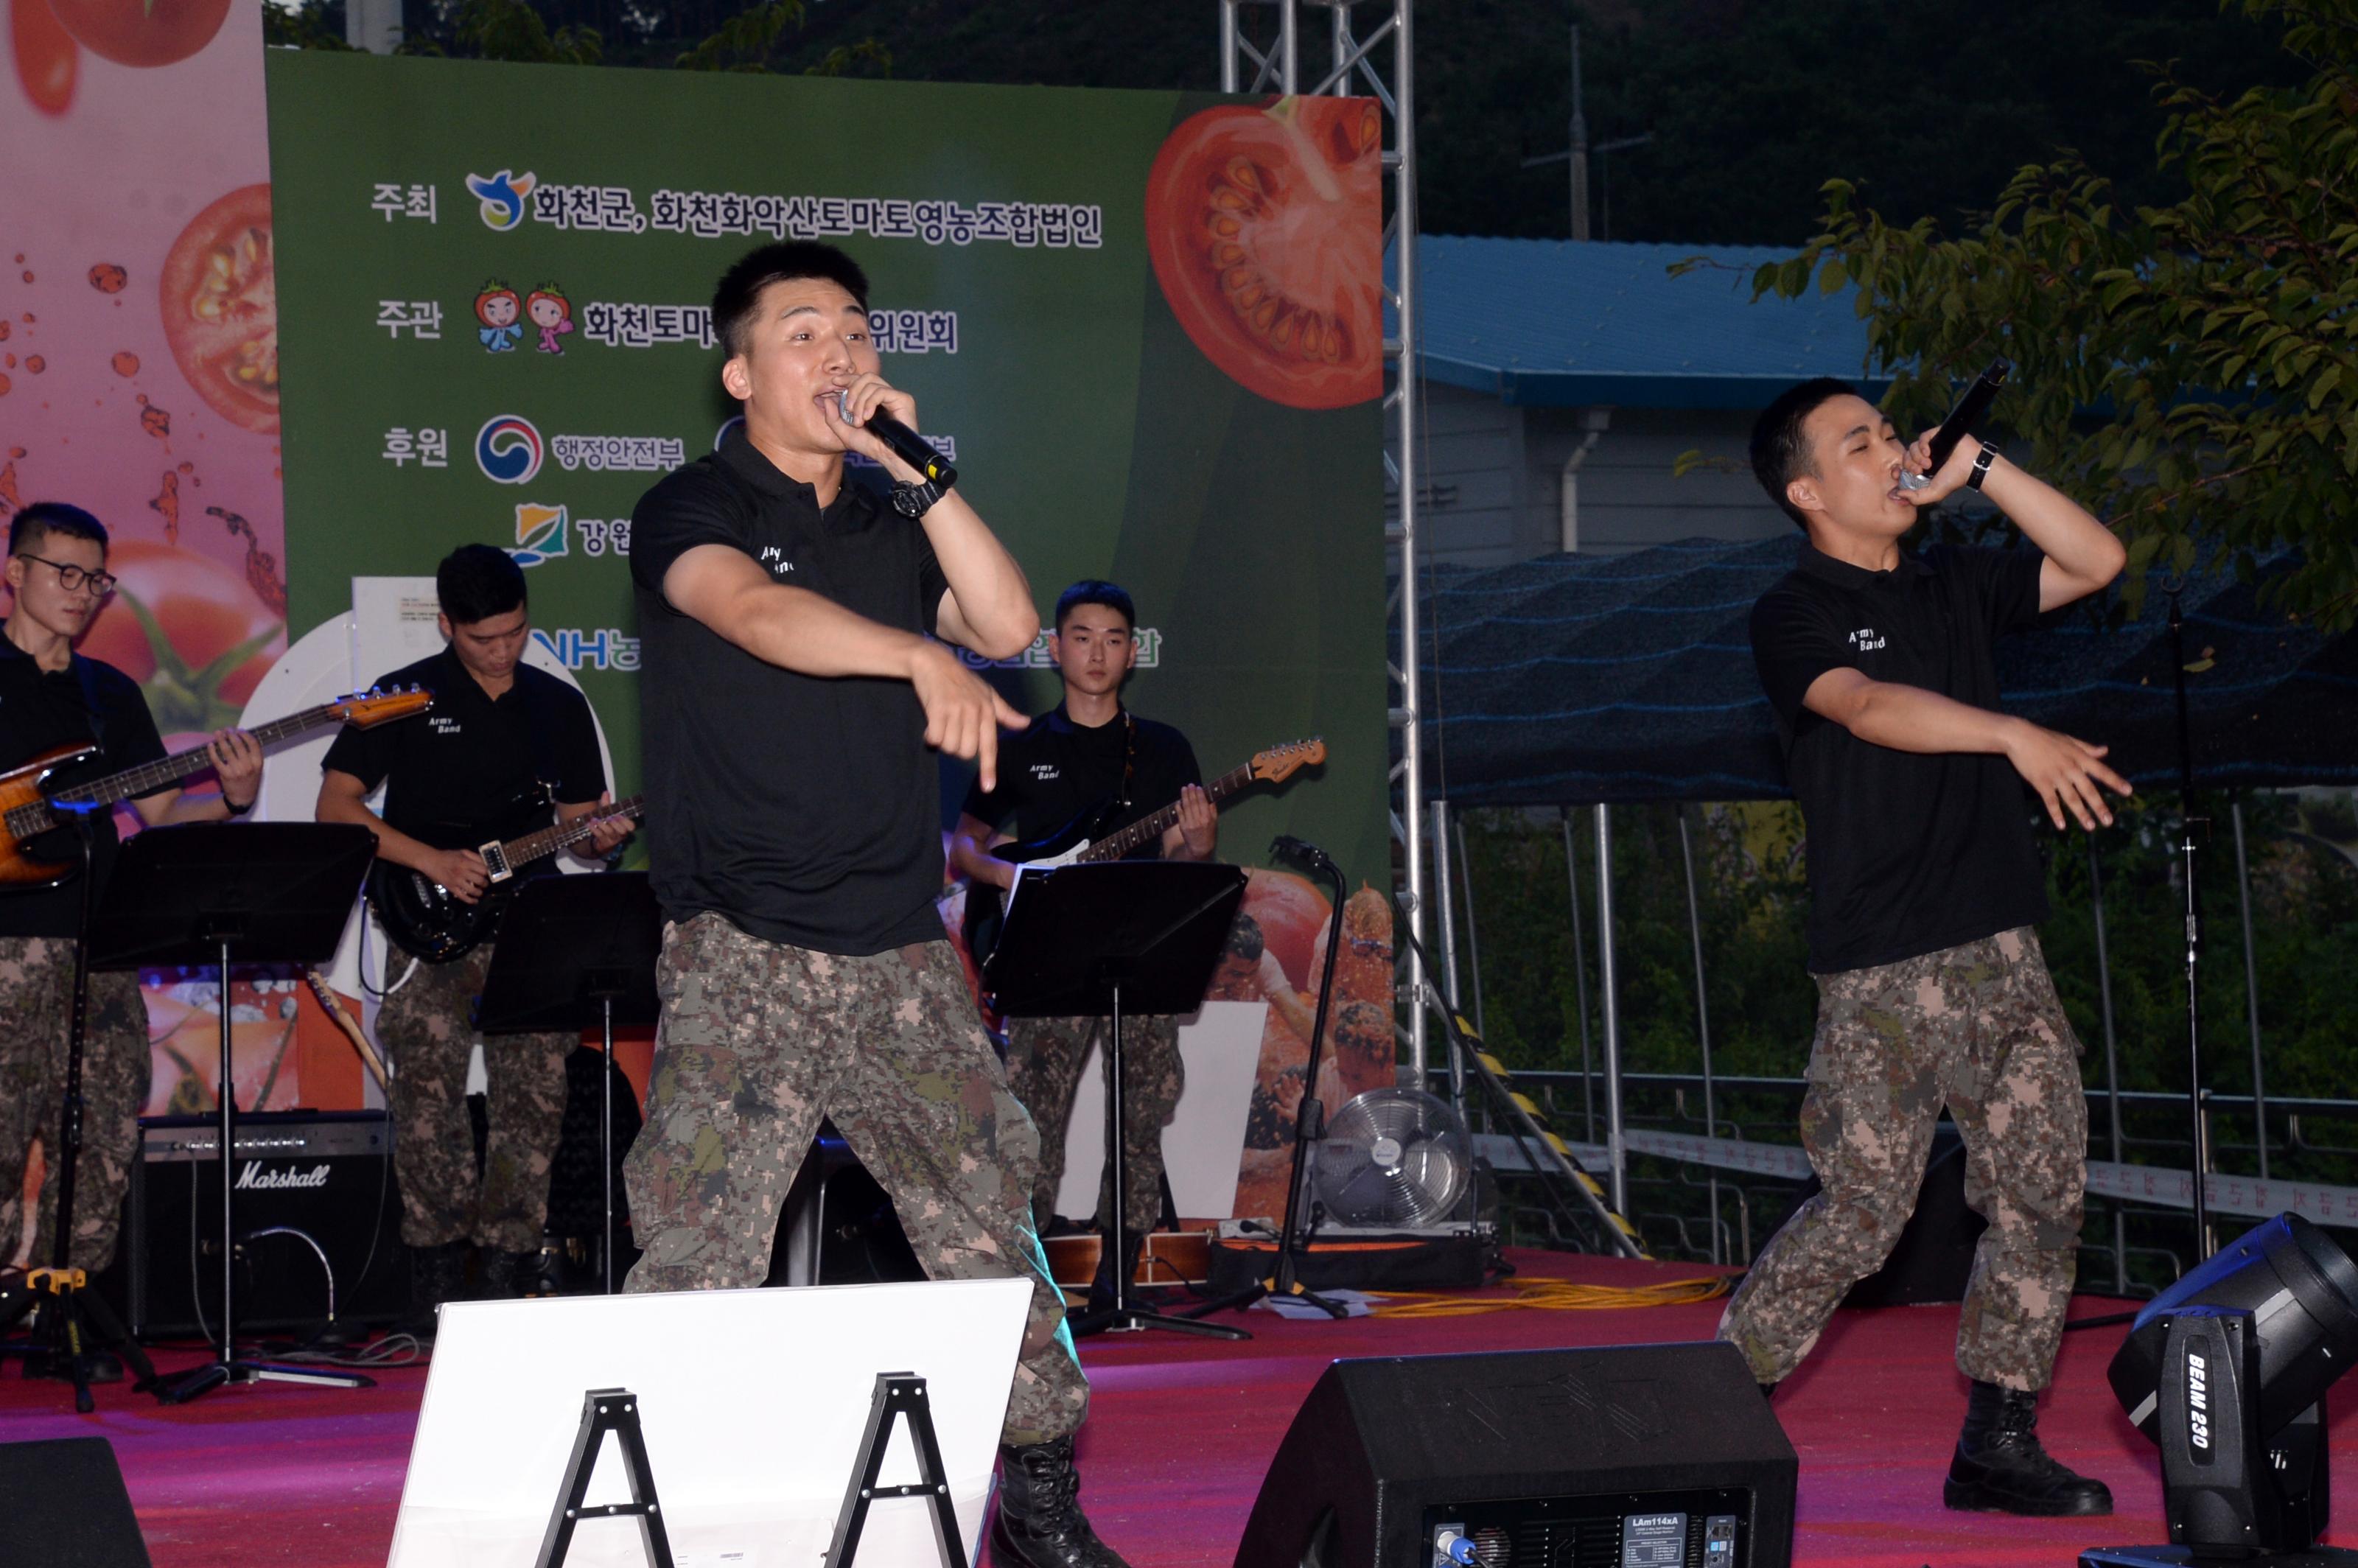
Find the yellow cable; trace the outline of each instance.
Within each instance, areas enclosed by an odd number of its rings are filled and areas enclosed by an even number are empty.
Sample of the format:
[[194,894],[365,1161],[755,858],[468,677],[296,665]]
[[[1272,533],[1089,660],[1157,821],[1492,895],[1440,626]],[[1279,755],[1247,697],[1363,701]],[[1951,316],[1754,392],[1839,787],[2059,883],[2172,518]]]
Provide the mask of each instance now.
[[1424,1318],[1451,1317],[1515,1310],[1614,1310],[1693,1303],[1714,1299],[1729,1292],[1730,1281],[1724,1277],[1704,1277],[1636,1286],[1606,1286],[1552,1279],[1519,1279],[1510,1282],[1511,1294],[1505,1297],[1469,1297],[1459,1293],[1382,1292],[1383,1303],[1372,1310],[1379,1317]]

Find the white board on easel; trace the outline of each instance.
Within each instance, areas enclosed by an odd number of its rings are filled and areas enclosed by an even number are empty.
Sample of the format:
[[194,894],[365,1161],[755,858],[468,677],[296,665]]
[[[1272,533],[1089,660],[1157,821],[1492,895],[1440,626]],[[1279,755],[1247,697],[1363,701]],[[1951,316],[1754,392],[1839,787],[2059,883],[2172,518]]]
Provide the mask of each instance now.
[[[528,1568],[535,1558],[579,1428],[584,1391],[622,1387],[637,1397],[649,1461],[677,1568],[808,1568],[823,1556],[857,1458],[878,1372],[908,1370],[925,1378],[937,1440],[970,1563],[987,1521],[992,1471],[1033,1287],[1025,1278],[456,1303],[443,1308],[388,1568]],[[868,1514],[858,1561],[877,1565],[936,1563],[930,1508],[915,1498],[879,1501]],[[626,1519],[598,1519],[576,1529],[567,1568],[645,1568],[637,1525]],[[609,1440],[585,1500],[591,1505],[630,1500],[619,1445]],[[881,1483],[903,1486],[919,1478],[905,1424],[896,1429]]]

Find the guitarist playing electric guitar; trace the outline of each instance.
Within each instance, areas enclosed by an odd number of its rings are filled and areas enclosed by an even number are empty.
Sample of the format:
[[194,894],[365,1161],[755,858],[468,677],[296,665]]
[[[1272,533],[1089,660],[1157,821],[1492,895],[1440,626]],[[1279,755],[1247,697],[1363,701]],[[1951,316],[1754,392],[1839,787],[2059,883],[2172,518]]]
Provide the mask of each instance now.
[[[529,633],[524,572],[506,553],[484,545],[454,549],[437,570],[439,622],[447,650],[386,677],[432,691],[435,708],[423,719],[366,731],[346,727],[325,757],[317,819],[366,825],[377,835],[380,860],[420,872],[467,904],[484,897],[492,874],[473,845],[551,822],[547,806],[532,824],[512,817],[484,822],[541,782],[552,787],[557,823],[590,817],[607,798],[603,767],[589,705],[578,690],[522,661]],[[384,1000],[375,1024],[395,1072],[391,1098],[403,1206],[402,1238],[412,1249],[413,1310],[405,1328],[430,1335],[437,1305],[461,1296],[471,1249],[475,1250],[477,1296],[522,1294],[541,1243],[553,1155],[559,1139],[573,1033],[503,1035],[486,1042],[488,1143],[480,1178],[464,1095],[472,1035],[470,1019],[494,950],[488,940],[447,963],[423,963]],[[627,821],[595,826],[584,852],[601,859],[628,836]],[[387,786],[382,817],[365,801],[380,782]]]
[[[13,768],[66,746],[96,744],[97,754],[51,775],[60,787],[161,760],[166,752],[140,687],[124,672],[71,651],[113,589],[106,528],[85,510],[58,503],[38,503],[16,511],[10,524],[5,576],[14,601],[0,636],[0,768]],[[53,1260],[59,1135],[71,1003],[73,955],[83,892],[78,873],[59,884],[0,892],[0,1303],[20,1299],[21,1261],[46,1268]],[[82,1071],[84,1129],[70,1251],[70,1266],[95,1272],[111,1261],[149,1084],[151,1057],[146,1009],[135,973],[92,973]],[[207,746],[222,793],[187,795],[171,784],[131,800],[146,825],[222,820],[250,809],[259,791],[263,757],[258,744],[242,730],[223,730]],[[50,1176],[43,1182],[37,1238],[21,1235],[19,1202],[31,1146],[41,1141]],[[93,895],[101,892],[119,853],[112,811],[91,812]],[[35,860],[80,863],[81,847],[70,828],[43,834],[34,841]],[[86,1352],[85,1369],[102,1379],[121,1376],[108,1352]]]
[[[1144,853],[1168,860],[1208,860],[1217,847],[1217,816],[1190,743],[1176,729],[1133,716],[1120,701],[1120,687],[1136,663],[1135,611],[1128,591],[1107,581],[1084,580],[1059,596],[1049,648],[1060,675],[1065,699],[1023,730],[1001,736],[996,791],[970,790],[951,849],[953,863],[978,884],[969,897],[1012,886],[1017,866],[993,852],[1019,840],[1039,839],[1108,800],[1116,805],[1090,828],[1097,838],[1176,805],[1175,820]],[[1125,1226],[1133,1246],[1158,1225],[1163,1169],[1162,1137],[1184,1087],[1175,1019],[1168,1016],[1124,1017],[1127,1125]],[[1080,1071],[1101,1019],[1012,1020],[1007,1062],[1009,1087],[1038,1124],[1043,1148],[1033,1199],[1035,1226],[1049,1235],[1063,1171],[1065,1134]],[[1109,1223],[1110,1173],[1101,1183],[1097,1221]]]

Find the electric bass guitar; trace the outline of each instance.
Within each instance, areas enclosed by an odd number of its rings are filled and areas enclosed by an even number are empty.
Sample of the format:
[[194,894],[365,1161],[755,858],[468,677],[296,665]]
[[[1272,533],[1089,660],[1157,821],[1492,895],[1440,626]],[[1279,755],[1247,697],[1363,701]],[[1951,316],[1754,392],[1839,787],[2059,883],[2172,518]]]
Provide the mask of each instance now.
[[[0,888],[56,884],[79,868],[74,860],[42,860],[27,852],[32,841],[66,825],[73,811],[103,809],[171,787],[212,769],[212,761],[202,746],[112,774],[50,792],[44,787],[54,773],[101,752],[98,742],[59,748],[0,774]],[[362,729],[427,711],[433,705],[431,693],[416,688],[352,695],[251,728],[250,734],[264,747],[327,726],[349,722]]]
[[590,838],[601,821],[642,818],[644,809],[644,796],[633,795],[588,815],[504,840],[494,839],[475,846],[489,872],[489,885],[480,900],[469,904],[421,871],[379,858],[370,872],[370,898],[391,940],[406,952],[428,963],[449,963],[465,956],[492,936],[517,871]]
[[[1125,807],[1118,799],[1110,799],[1083,813],[1058,831],[1028,842],[1002,845],[993,851],[998,857],[1031,870],[1121,860],[1159,840],[1179,819],[1178,802],[1124,827],[1109,827]],[[1279,784],[1302,768],[1322,765],[1327,756],[1323,738],[1314,737],[1260,751],[1247,762],[1202,786],[1216,806],[1255,784]],[[1008,900],[981,896],[986,890],[968,889],[965,931],[970,953],[978,966],[986,961],[999,934]]]

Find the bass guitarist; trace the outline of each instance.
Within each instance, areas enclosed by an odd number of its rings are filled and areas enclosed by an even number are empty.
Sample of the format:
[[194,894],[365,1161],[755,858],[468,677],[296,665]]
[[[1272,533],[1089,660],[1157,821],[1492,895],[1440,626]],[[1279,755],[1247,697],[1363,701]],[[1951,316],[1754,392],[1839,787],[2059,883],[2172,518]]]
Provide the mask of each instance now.
[[[315,818],[371,827],[382,860],[419,872],[470,904],[487,895],[491,873],[474,845],[550,821],[568,822],[593,815],[609,798],[595,729],[587,700],[567,683],[521,662],[530,630],[524,572],[505,552],[485,545],[466,545],[443,558],[436,576],[444,652],[388,675],[379,684],[422,685],[436,699],[426,720],[366,731],[347,725],[326,755]],[[412,1254],[412,1313],[405,1326],[422,1337],[432,1334],[435,1308],[461,1295],[471,1249],[480,1299],[522,1295],[542,1240],[551,1170],[567,1095],[566,1058],[579,1042],[573,1033],[523,1033],[486,1042],[488,1139],[480,1175],[465,1099],[472,1022],[493,949],[488,941],[449,963],[422,963],[384,1000],[376,1029],[395,1069],[391,1098],[403,1208],[402,1235]],[[628,836],[628,823],[608,820],[590,833],[589,858],[603,858]],[[365,803],[379,784],[387,785],[382,816]]]
[[[140,687],[124,672],[71,651],[114,586],[107,570],[108,532],[92,514],[62,503],[37,503],[16,511],[10,524],[5,576],[14,601],[0,635],[0,766],[14,767],[60,748],[97,742],[98,754],[57,775],[61,785],[157,761],[166,752]],[[54,886],[0,893],[0,1300],[20,1278],[19,1261],[45,1267],[53,1260],[58,1143],[72,993],[73,954],[83,893],[78,875]],[[147,1016],[135,973],[92,973],[82,1072],[84,1130],[70,1257],[71,1266],[96,1272],[112,1260],[151,1073]],[[244,813],[257,797],[263,762],[260,747],[241,730],[223,730],[208,746],[222,793],[193,795],[169,786],[130,802],[146,825],[221,820]],[[50,1177],[43,1182],[37,1231],[27,1253],[17,1201],[34,1142],[42,1142]],[[92,898],[102,893],[119,850],[113,814],[92,812]],[[43,834],[33,845],[40,859],[80,861],[80,846],[71,831]],[[92,1351],[90,1371],[101,1379],[120,1376],[106,1352]]]
[[[1113,583],[1086,579],[1066,589],[1058,600],[1049,649],[1063,685],[1064,701],[1022,730],[1001,737],[996,789],[971,788],[953,843],[953,863],[975,881],[974,898],[1013,886],[1018,862],[1000,853],[1017,841],[1037,841],[1089,816],[1088,836],[1097,839],[1177,803],[1177,819],[1145,853],[1167,860],[1208,860],[1217,848],[1217,808],[1205,790],[1193,747],[1176,728],[1135,717],[1122,703],[1120,690],[1137,662],[1131,595]],[[1134,1248],[1158,1225],[1164,1165],[1161,1139],[1184,1087],[1175,1018],[1168,1016],[1125,1017],[1125,1232]],[[1043,1145],[1033,1197],[1035,1225],[1047,1235],[1063,1172],[1065,1133],[1082,1066],[1105,1021],[1087,1018],[1013,1020],[1007,1063],[1010,1089],[1039,1123]],[[1096,1223],[1110,1227],[1110,1170],[1100,1184]]]

